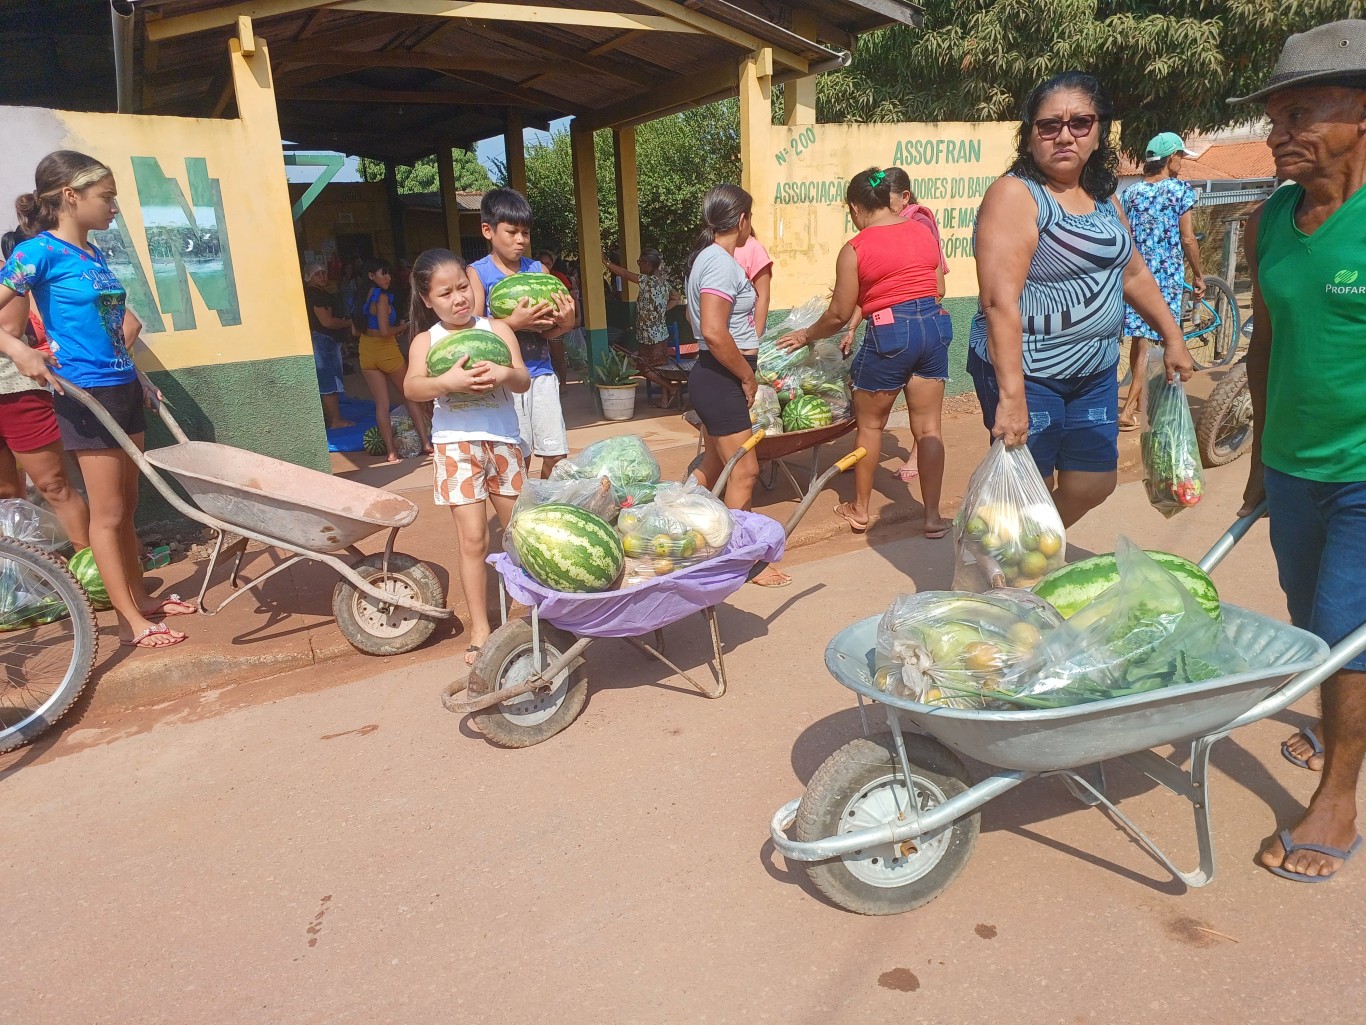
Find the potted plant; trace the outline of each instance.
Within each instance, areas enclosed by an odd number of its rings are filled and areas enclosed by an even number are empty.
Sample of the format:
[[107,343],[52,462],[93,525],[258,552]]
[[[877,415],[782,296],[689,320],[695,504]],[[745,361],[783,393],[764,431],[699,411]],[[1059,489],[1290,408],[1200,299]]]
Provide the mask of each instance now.
[[595,376],[604,417],[610,420],[628,420],[633,417],[636,391],[638,382],[633,361],[625,355],[615,350],[609,350],[598,363]]

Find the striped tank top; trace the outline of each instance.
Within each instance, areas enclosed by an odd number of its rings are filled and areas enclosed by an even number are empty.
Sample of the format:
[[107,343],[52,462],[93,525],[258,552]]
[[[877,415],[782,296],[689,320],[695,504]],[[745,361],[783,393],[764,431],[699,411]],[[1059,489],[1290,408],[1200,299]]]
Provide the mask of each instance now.
[[[1023,329],[1023,370],[1027,376],[1057,379],[1076,378],[1113,368],[1119,360],[1119,339],[1124,321],[1123,275],[1133,251],[1133,243],[1111,201],[1097,201],[1092,212],[1074,215],[1064,210],[1046,187],[1023,177],[1037,205],[1038,242],[1019,302]],[[982,359],[989,362],[985,319],[980,304],[970,329],[969,347]]]

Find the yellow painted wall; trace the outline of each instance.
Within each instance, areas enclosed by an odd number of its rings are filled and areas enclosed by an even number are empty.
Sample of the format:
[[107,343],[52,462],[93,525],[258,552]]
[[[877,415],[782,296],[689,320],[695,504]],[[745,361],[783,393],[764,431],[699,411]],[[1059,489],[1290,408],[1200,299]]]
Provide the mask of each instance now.
[[[3,108],[7,139],[0,161],[0,183],[17,191],[33,189],[33,166],[49,150],[67,148],[89,153],[112,167],[117,181],[122,220],[132,251],[111,265],[128,286],[129,268],[140,268],[145,282],[143,288],[129,287],[131,306],[147,324],[160,313],[163,331],[145,330],[135,358],[147,370],[171,370],[311,354],[269,59],[264,40],[257,39],[255,53],[245,56],[235,38],[228,53],[240,117],[235,119],[205,119]],[[218,234],[234,299],[227,314],[211,308],[192,276],[187,277],[190,310],[181,312],[179,327],[164,312],[171,289],[161,287],[174,276],[174,266],[161,257],[162,280],[157,280],[146,222],[158,216],[143,187],[149,178],[165,177],[202,220]],[[202,212],[210,208],[192,197],[192,164],[218,194],[221,224]],[[134,174],[135,161],[142,170],[142,181]],[[159,309],[147,309],[154,296]]]
[[848,177],[870,166],[901,166],[909,175],[918,200],[935,212],[948,258],[948,297],[964,297],[978,294],[971,239],[976,212],[987,186],[1009,165],[1013,155],[1014,125],[1001,123],[944,123],[930,124],[824,124],[801,126],[755,126],[756,139],[745,174],[755,201],[754,226],[779,268],[773,279],[773,309],[796,306],[833,286],[837,251],[855,233],[843,199]]

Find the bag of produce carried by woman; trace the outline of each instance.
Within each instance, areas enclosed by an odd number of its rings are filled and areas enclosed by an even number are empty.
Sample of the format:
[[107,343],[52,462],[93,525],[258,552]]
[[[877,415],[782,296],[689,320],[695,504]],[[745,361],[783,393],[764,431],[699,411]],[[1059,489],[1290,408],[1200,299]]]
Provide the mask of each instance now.
[[680,484],[667,484],[659,487],[653,502],[636,508],[622,509],[617,525],[621,534],[626,563],[623,586],[671,573],[714,557],[727,547],[733,528],[733,521],[727,506],[692,479]]
[[971,477],[963,504],[953,522],[956,558],[953,585],[956,590],[982,592],[1003,586],[1028,588],[1065,562],[1066,537],[1062,521],[1033,459],[1026,446],[1008,447],[998,438]]
[[1221,621],[1213,617],[1175,575],[1126,538],[1119,537],[1115,555],[1119,571],[1119,582],[1077,612],[1038,646],[1030,664],[1021,666],[1012,700],[1020,707],[1057,707],[1126,696],[1160,688],[1200,682],[1247,671],[1248,663],[1228,640]]
[[881,619],[877,630],[875,685],[889,695],[927,704],[967,709],[987,708],[999,694],[1008,697],[1021,666],[1030,663],[1044,638],[1064,621],[1047,603],[1026,591],[1006,589],[983,595],[946,591],[933,591],[897,597]]
[[1168,518],[1200,501],[1204,490],[1202,467],[1195,427],[1184,387],[1180,379],[1168,382],[1160,350],[1150,353],[1148,365],[1148,429],[1140,436],[1140,450],[1145,473],[1145,486],[1150,504]]

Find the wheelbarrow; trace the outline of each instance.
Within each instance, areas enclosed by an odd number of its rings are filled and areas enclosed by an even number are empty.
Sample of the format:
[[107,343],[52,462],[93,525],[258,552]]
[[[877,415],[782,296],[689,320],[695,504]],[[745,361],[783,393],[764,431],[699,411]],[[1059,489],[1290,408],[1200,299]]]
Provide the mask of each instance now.
[[[235,447],[189,439],[163,400],[153,404],[177,444],[142,453],[99,402],[82,389],[59,377],[61,389],[91,410],[167,502],[187,518],[211,528],[216,538],[196,604],[201,615],[214,615],[243,594],[259,588],[266,580],[302,561],[322,562],[340,575],[331,600],[338,627],[348,642],[367,655],[396,655],[415,650],[430,636],[438,620],[451,617],[440,581],[427,564],[393,550],[398,531],[416,520],[418,507],[402,496]],[[239,571],[249,540],[288,552],[290,556],[249,582],[240,580]],[[232,559],[229,596],[212,608],[205,600],[219,562]],[[355,546],[382,529],[388,531],[383,553],[366,556]],[[188,502],[166,481],[168,476],[186,491]]]
[[[760,463],[760,483],[767,490],[773,490],[779,470],[798,496],[805,492],[786,461],[789,457],[809,451],[808,481],[814,481],[820,474],[821,448],[855,430],[856,420],[851,417],[825,426],[763,437],[754,452]],[[701,422],[694,412],[684,413],[684,420],[699,431],[697,453],[689,467],[689,473],[701,466],[703,458],[703,443]]]
[[[626,588],[595,594],[564,594],[542,587],[503,553],[489,558],[499,573],[503,623],[484,645],[467,678],[454,681],[443,692],[443,704],[449,711],[471,715],[485,738],[502,747],[517,748],[539,744],[567,728],[580,713],[587,699],[588,679],[585,651],[595,639],[616,637],[658,660],[708,698],[722,698],[728,686],[716,606],[782,556],[786,540],[826,483],[864,457],[860,448],[842,458],[816,480],[784,526],[760,514],[735,511],[732,540],[721,554],[697,565]],[[694,678],[668,658],[662,629],[698,613],[708,622],[715,663],[715,681]],[[725,466],[712,490],[720,495],[737,461],[762,440],[762,430],[751,437]],[[530,618],[508,618],[508,592],[530,606]]]
[[[863,914],[884,915],[913,910],[938,896],[967,864],[978,833],[981,806],[1035,777],[1057,775],[1083,804],[1104,807],[1150,855],[1188,887],[1209,884],[1215,869],[1209,810],[1208,765],[1211,747],[1234,729],[1280,713],[1366,649],[1366,624],[1331,649],[1311,633],[1224,603],[1224,626],[1233,644],[1258,670],[1070,707],[1011,711],[972,710],[926,705],[884,693],[874,685],[877,615],[842,630],[826,648],[825,665],[838,682],[857,693],[864,734],[833,753],[811,778],[804,796],[777,809],[769,829],[775,847],[789,861],[801,863],[818,890],[840,907]],[[1199,865],[1185,872],[1106,796],[1102,761],[1120,759],[1191,803]],[[1265,511],[1265,506],[1235,523],[1200,562],[1210,573]],[[884,708],[890,732],[871,736],[864,701]],[[993,766],[992,774],[974,784],[959,755]],[[1188,768],[1150,749],[1167,745],[1189,749]],[[904,719],[916,732],[903,731]]]

